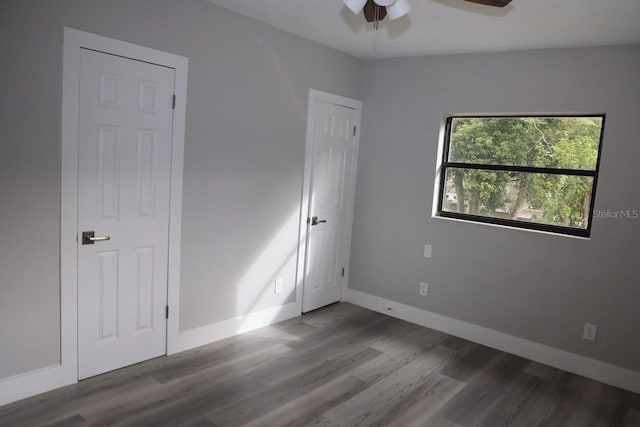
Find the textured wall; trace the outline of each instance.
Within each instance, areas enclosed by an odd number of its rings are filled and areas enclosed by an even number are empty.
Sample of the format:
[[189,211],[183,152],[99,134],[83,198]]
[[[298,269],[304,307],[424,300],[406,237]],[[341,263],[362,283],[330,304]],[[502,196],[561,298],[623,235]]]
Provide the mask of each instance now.
[[[362,61],[202,1],[140,0],[57,0],[4,0],[0,3],[1,105],[0,214],[0,378],[59,363],[59,252],[60,138],[63,26],[69,27],[189,57],[190,62],[185,145],[180,329],[191,329],[294,300],[295,258],[305,145],[307,93],[312,88],[359,98]],[[275,296],[271,284],[274,277],[284,278],[284,292]]]
[[[640,46],[632,46],[469,55],[459,55],[372,61],[365,64],[363,89],[364,99],[362,139],[357,180],[354,232],[352,243],[350,285],[351,288],[640,371],[640,342],[636,326],[640,323],[640,283],[637,263],[640,219],[594,219],[591,240],[586,240],[454,221],[431,217],[439,130],[443,113],[498,112],[607,112],[607,118],[595,210],[640,209],[638,122],[640,115]],[[584,321],[599,324],[598,339],[594,344],[581,338]],[[429,298],[417,297],[421,280],[429,283]],[[433,259],[423,258],[423,246],[433,244]]]

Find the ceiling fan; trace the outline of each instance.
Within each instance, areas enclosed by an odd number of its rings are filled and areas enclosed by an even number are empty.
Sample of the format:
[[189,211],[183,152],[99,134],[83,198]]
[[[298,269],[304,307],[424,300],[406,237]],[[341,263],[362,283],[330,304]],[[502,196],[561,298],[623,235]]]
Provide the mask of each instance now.
[[[388,15],[392,21],[407,14],[410,10],[410,6],[407,0],[343,0],[344,4],[356,14],[362,11],[367,22],[374,22],[377,30],[378,23]],[[497,7],[505,7],[513,0],[463,0],[468,2]]]

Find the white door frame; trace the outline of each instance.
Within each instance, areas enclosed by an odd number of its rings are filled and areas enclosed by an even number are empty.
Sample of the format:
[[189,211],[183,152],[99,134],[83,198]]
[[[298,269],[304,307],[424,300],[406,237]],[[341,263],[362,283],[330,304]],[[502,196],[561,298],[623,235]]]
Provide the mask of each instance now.
[[175,87],[176,103],[173,119],[170,201],[168,269],[168,304],[170,308],[170,314],[167,326],[167,353],[175,347],[179,329],[180,254],[183,168],[188,62],[187,58],[164,52],[71,29],[65,27],[64,34],[62,128],[61,237],[61,365],[77,379],[77,288],[78,284],[77,280],[78,180],[78,130],[80,59],[81,48],[85,48],[168,67],[175,69]]
[[304,290],[304,283],[306,276],[306,256],[308,244],[308,226],[306,221],[309,216],[314,145],[316,105],[319,100],[355,109],[355,116],[356,134],[353,139],[354,147],[352,161],[352,177],[348,190],[348,196],[344,231],[348,234],[345,243],[345,277],[341,291],[341,300],[344,300],[346,289],[348,285],[351,240],[354,208],[358,152],[361,129],[361,122],[362,102],[357,100],[313,89],[309,89],[308,101],[307,127],[305,153],[305,159],[301,205],[301,211],[299,227],[299,239],[296,276],[296,302],[298,306],[298,311],[302,314],[302,297]]
[[175,92],[177,100],[173,119],[168,268],[168,300],[171,310],[167,326],[167,353],[176,353],[179,328],[180,255],[184,144],[188,64],[188,58],[108,38],[64,27],[63,57],[61,147],[60,302],[60,363],[0,380],[0,405],[78,382],[77,295],[77,263],[78,151],[79,145],[78,134],[80,59],[80,49],[86,48],[169,67],[175,69]]

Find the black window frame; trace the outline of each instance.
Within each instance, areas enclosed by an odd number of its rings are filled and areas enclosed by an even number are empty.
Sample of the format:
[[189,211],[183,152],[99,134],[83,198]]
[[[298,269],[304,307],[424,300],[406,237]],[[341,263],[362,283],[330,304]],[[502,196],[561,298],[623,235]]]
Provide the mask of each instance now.
[[[436,216],[488,224],[498,225],[522,229],[540,231],[558,234],[588,238],[591,236],[591,230],[594,211],[595,199],[599,173],[606,117],[606,113],[589,113],[585,114],[508,114],[486,115],[448,115],[446,119],[442,156],[439,171],[438,197]],[[481,119],[504,118],[572,118],[570,117],[581,118],[596,117],[602,119],[598,149],[598,153],[595,170],[565,169],[543,167],[502,165],[458,162],[449,162],[449,154],[452,123],[453,119]],[[550,174],[589,177],[593,178],[593,186],[590,203],[590,210],[585,229],[491,217],[443,210],[443,203],[446,190],[447,168],[460,168],[467,169]]]

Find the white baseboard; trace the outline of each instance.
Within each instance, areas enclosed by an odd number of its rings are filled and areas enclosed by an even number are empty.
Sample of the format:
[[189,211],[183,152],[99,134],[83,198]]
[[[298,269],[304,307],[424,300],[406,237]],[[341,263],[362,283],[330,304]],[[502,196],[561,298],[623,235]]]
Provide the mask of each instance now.
[[295,302],[286,305],[267,309],[202,327],[185,331],[179,333],[174,346],[168,350],[168,354],[173,354],[210,343],[246,332],[270,325],[271,324],[286,320],[300,315],[300,305]]
[[21,374],[0,380],[0,406],[32,396],[75,383],[77,380],[72,377],[71,378],[61,364],[52,366]]
[[[294,302],[280,307],[271,308],[199,328],[182,332],[178,335],[177,342],[172,348],[168,348],[167,354],[172,354],[203,345],[295,317],[300,315],[300,305]],[[0,380],[0,406],[55,389],[69,385],[77,382],[77,375],[71,373],[61,365],[55,365]]]
[[372,295],[351,289],[347,289],[342,300],[350,303],[400,319],[436,330],[525,358],[636,393],[640,393],[640,372],[607,363],[487,328]]

